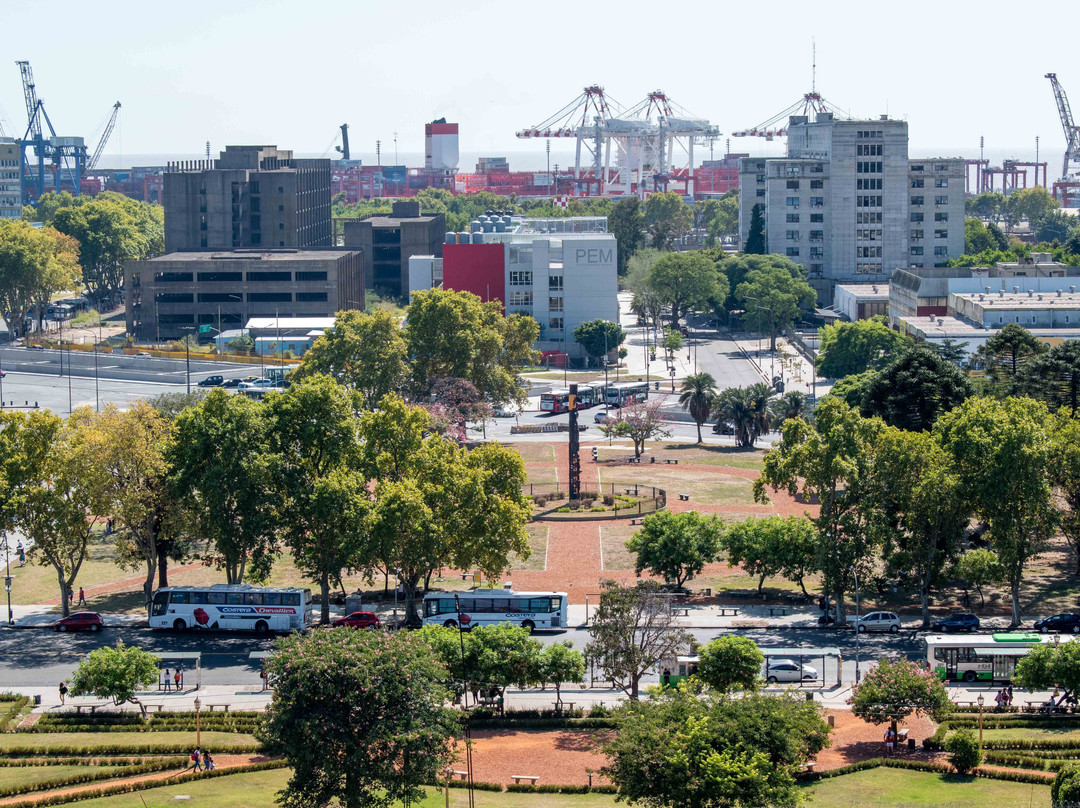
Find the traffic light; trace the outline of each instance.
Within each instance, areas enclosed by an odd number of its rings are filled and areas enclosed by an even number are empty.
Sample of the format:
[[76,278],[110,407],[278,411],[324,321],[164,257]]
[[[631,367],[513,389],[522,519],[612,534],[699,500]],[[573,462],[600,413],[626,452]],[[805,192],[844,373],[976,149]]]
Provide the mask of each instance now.
[[592,449],[593,458],[594,462],[598,462],[598,447],[593,446]]

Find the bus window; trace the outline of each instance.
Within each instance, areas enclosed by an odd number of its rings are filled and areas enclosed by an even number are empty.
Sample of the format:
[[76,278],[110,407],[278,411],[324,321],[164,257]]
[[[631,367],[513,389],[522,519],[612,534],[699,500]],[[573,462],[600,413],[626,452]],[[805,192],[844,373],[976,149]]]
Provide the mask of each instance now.
[[300,595],[296,593],[285,593],[283,597],[285,605],[294,606],[300,606]]
[[245,605],[263,605],[263,598],[262,593],[246,593],[244,599]]
[[550,611],[551,601],[549,598],[534,598],[530,600],[530,606],[529,611],[534,612],[546,612]]
[[243,593],[230,592],[226,594],[227,603],[231,605],[243,605]]
[[476,598],[474,602],[476,604],[471,607],[471,610],[481,613],[489,613],[493,611],[493,600],[490,598]]
[[457,609],[455,601],[449,598],[443,598],[438,601],[439,606],[438,607],[440,614],[456,613]]
[[165,592],[156,592],[153,598],[152,615],[155,616],[161,616],[167,614],[167,606],[169,597],[169,593]]
[[189,601],[189,592],[178,592],[174,591],[171,598],[171,602],[175,604],[187,604]]
[[281,597],[280,593],[264,593],[264,601],[266,605],[281,605]]
[[195,604],[205,604],[206,602],[207,593],[203,592],[191,592],[190,595],[190,603]]
[[212,605],[220,605],[226,603],[226,594],[223,592],[208,592],[206,603]]

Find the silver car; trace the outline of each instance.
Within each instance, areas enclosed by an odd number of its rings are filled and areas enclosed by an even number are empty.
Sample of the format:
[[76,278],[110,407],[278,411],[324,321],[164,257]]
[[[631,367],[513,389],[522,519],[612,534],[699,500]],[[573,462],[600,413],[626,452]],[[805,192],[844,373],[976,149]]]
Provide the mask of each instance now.
[[778,659],[768,661],[762,673],[768,684],[810,681],[816,681],[820,679],[820,674],[814,667],[796,662],[790,659]]
[[888,632],[895,633],[900,630],[900,621],[896,613],[880,611],[861,616],[857,621],[853,619],[853,625],[859,633],[874,632]]

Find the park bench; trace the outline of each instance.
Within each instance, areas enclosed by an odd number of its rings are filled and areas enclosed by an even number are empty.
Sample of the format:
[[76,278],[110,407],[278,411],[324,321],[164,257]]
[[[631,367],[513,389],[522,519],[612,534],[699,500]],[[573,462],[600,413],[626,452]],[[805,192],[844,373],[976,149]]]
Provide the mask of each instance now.
[[538,776],[516,775],[510,775],[515,780],[515,784],[519,784],[521,780],[529,780],[532,785],[535,785],[539,778]]
[[679,494],[679,500],[684,502],[689,501],[690,497],[690,495],[686,494]]
[[783,606],[770,606],[768,608],[770,616],[785,616],[789,613],[787,607]]
[[811,774],[815,772],[816,761],[807,761],[803,767],[806,772]]
[[565,709],[572,712],[574,708],[574,702],[563,701],[555,707],[556,711],[560,712]]
[[729,616],[727,612],[731,612],[731,616],[738,616],[739,612],[739,608],[735,607],[722,607],[720,610],[722,616]]
[[678,465],[679,461],[678,459],[666,458],[665,463],[670,464],[674,464]]
[[689,617],[689,609],[685,607],[676,607],[671,609],[671,614],[674,616],[678,616]]
[[642,458],[638,457],[630,457],[628,460],[629,463],[634,464],[640,464]]
[[632,518],[630,522],[632,526],[641,524],[643,520],[642,518]]
[[458,770],[449,770],[449,774],[451,777],[455,776],[459,776],[462,781],[466,780],[468,775],[468,771]]
[[908,738],[909,734],[909,728],[903,728],[898,731],[898,743],[902,744],[906,742]]
[[75,713],[81,714],[84,707],[88,709],[91,714],[96,713],[96,710],[100,708],[107,708],[115,706],[111,701],[106,703],[96,704],[78,704],[74,705]]

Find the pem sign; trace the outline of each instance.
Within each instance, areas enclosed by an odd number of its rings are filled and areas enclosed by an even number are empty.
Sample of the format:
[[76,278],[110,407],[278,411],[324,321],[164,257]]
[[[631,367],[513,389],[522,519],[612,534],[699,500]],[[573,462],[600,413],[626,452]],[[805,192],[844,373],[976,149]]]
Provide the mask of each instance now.
[[588,264],[614,264],[614,248],[575,248],[575,260],[578,265]]

